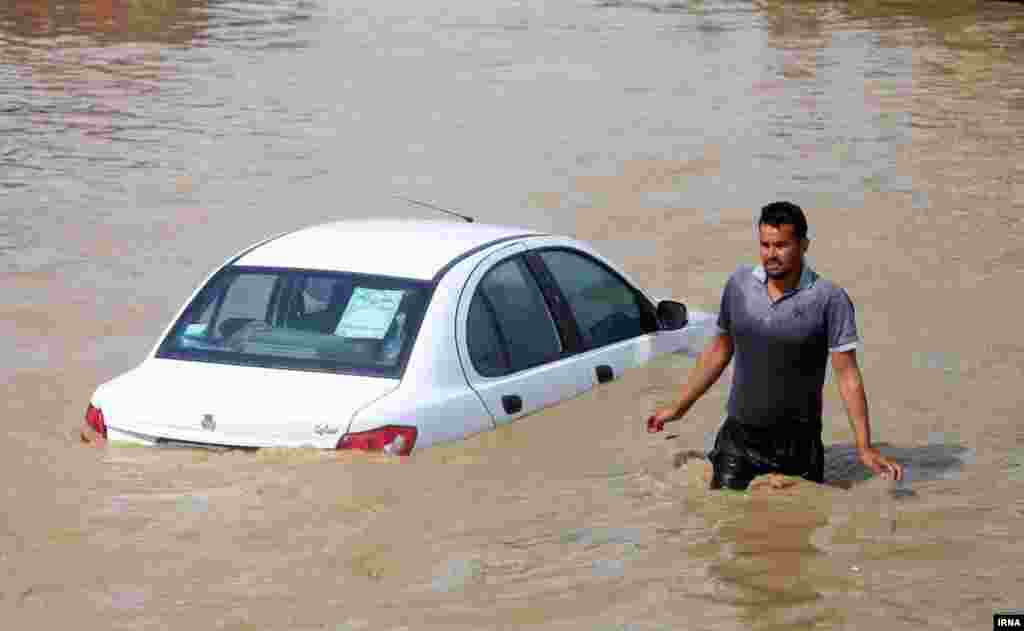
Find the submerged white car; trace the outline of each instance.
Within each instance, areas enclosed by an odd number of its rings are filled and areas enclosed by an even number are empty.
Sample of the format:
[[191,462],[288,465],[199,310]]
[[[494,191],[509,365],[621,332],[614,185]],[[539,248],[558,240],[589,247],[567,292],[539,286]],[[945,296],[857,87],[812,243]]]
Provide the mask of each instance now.
[[712,323],[710,314],[688,314],[682,302],[654,300],[611,263],[583,242],[512,227],[443,221],[369,220],[340,222],[311,227],[264,241],[233,257],[207,279],[184,306],[151,353],[138,367],[99,386],[89,404],[83,436],[151,445],[352,448],[406,455],[414,448],[466,437],[576,396],[662,353],[682,351]]

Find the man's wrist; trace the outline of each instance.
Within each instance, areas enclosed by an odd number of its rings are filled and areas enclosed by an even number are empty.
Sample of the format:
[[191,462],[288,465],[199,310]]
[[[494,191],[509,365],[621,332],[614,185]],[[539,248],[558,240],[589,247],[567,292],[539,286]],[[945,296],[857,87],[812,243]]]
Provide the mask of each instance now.
[[675,411],[673,415],[673,419],[678,419],[683,417],[690,408],[692,406],[692,402],[688,402],[684,400],[678,403],[675,408]]
[[856,449],[858,454],[862,454],[866,452],[874,452],[877,450],[869,444],[867,445],[857,445]]

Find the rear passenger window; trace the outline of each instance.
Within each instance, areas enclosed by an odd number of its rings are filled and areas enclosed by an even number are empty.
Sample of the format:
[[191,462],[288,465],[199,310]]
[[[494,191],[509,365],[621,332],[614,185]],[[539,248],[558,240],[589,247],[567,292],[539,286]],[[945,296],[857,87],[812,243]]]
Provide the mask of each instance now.
[[[480,374],[487,376],[496,376],[518,371],[558,359],[561,355],[561,342],[540,290],[533,277],[520,259],[516,258],[500,263],[484,277],[471,304],[467,341],[474,364]],[[504,353],[504,359],[498,359],[502,355],[491,351],[494,344],[499,344]],[[487,327],[488,315],[496,326]]]
[[616,275],[589,258],[564,250],[547,250],[538,252],[564,294],[578,324],[585,343],[591,348],[602,346],[641,335],[648,331],[644,324],[645,320],[636,291]]
[[489,377],[500,376],[509,372],[508,358],[498,333],[496,321],[486,298],[478,291],[474,297],[469,310],[467,328],[467,341],[470,357],[474,366],[479,374]]

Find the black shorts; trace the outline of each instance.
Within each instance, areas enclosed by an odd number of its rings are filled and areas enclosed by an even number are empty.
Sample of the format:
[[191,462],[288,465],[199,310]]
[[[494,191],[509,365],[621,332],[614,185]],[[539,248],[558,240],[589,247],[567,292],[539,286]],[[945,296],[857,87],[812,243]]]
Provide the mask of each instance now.
[[824,483],[824,449],[821,437],[821,423],[795,421],[781,428],[777,425],[761,426],[744,424],[734,417],[728,417],[716,436],[714,448],[708,455],[715,471],[709,488],[746,489],[755,476],[771,473],[795,476],[819,483]]

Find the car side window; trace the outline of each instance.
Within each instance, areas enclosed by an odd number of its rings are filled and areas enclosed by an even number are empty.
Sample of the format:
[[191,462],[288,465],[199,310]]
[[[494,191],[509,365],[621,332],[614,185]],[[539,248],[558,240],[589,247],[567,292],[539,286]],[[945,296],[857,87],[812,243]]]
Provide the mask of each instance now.
[[[539,287],[521,259],[515,258],[500,263],[486,274],[478,288],[470,309],[477,305],[477,312],[471,314],[467,335],[467,344],[471,350],[471,358],[476,348],[481,360],[486,355],[495,356],[493,352],[484,352],[499,343],[507,359],[488,358],[489,364],[478,364],[474,357],[474,365],[483,376],[495,376],[515,372],[559,359],[562,351],[560,339]],[[491,309],[495,326],[488,330],[484,307]],[[488,374],[487,369],[495,371]]]
[[467,343],[471,360],[478,373],[484,376],[491,377],[500,376],[509,372],[508,357],[498,331],[497,324],[490,306],[482,293],[478,291],[474,296],[469,309],[467,327]]
[[585,344],[590,348],[598,347],[642,335],[649,332],[637,292],[619,277],[592,259],[566,250],[545,250],[538,253],[564,294],[578,325]]

